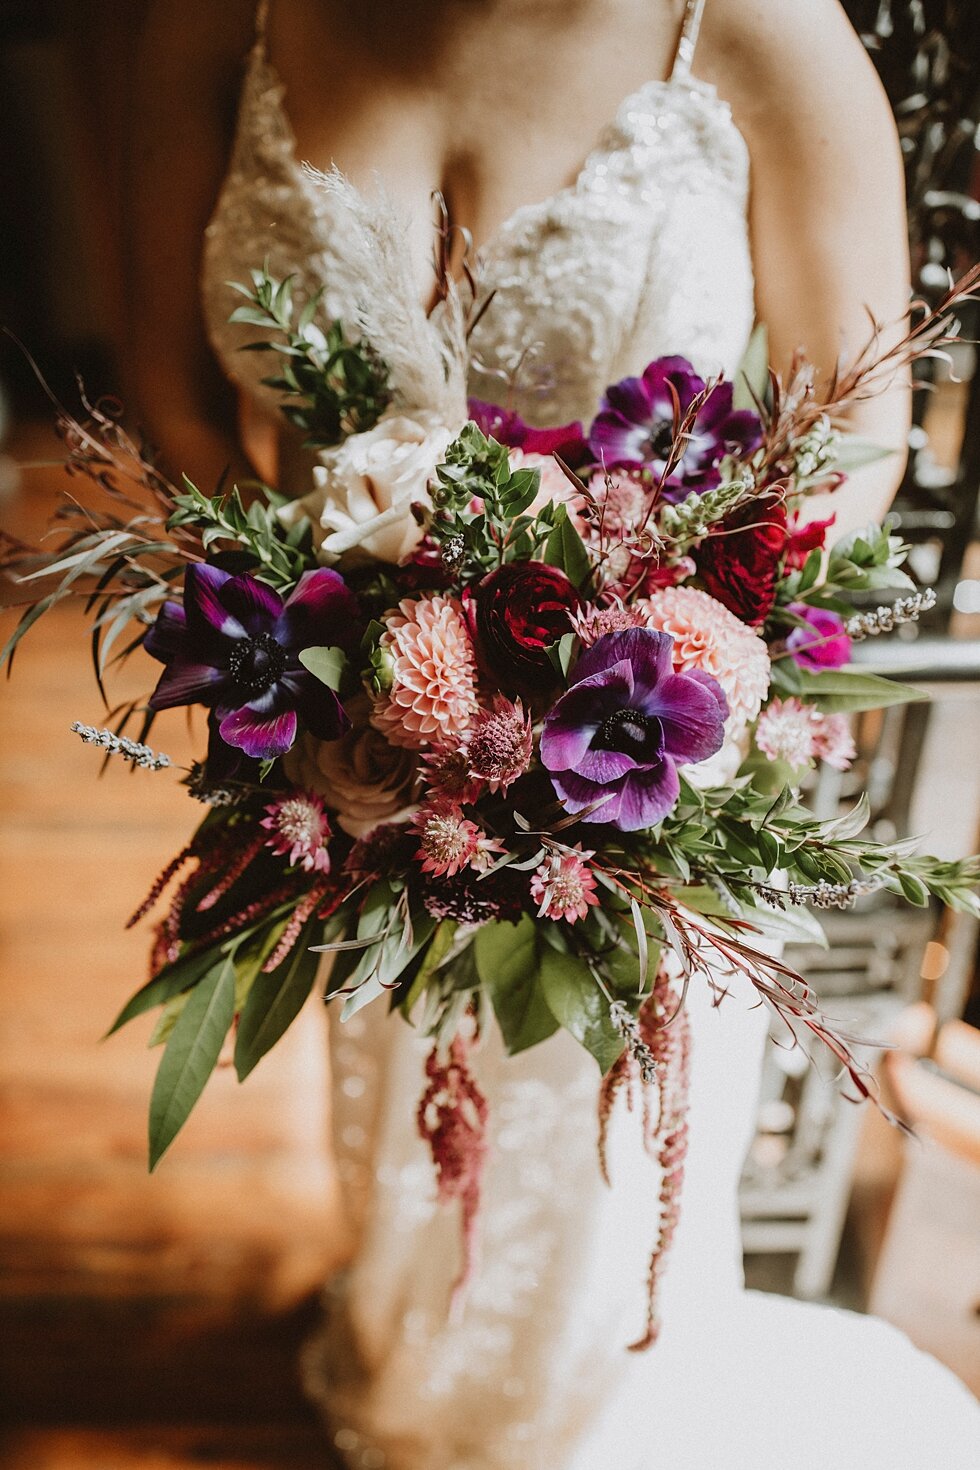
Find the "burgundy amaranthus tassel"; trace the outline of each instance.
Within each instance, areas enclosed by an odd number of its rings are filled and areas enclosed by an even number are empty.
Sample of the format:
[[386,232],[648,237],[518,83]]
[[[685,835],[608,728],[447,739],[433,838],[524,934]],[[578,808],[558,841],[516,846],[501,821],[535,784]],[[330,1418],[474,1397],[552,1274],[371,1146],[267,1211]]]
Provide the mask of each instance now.
[[304,926],[311,915],[318,908],[328,889],[328,884],[324,882],[316,885],[299,901],[278,943],[263,965],[263,973],[270,973],[279,967],[289,955],[298,940]]
[[660,1091],[660,1108],[656,1129],[648,1141],[650,1152],[654,1149],[662,1174],[660,1197],[661,1211],[659,1236],[649,1261],[647,1284],[647,1313],[644,1335],[630,1346],[631,1351],[644,1351],[656,1343],[661,1328],[657,1313],[657,1294],[680,1217],[681,1196],[688,1140],[687,1114],[690,1076],[690,1027],[686,1010],[682,1009],[670,1026],[664,1027],[663,1018],[676,1003],[668,977],[661,971],[654,986],[653,994],[640,1013],[641,1031],[657,1063]]
[[440,1060],[438,1045],[434,1046],[426,1062],[427,1086],[419,1103],[417,1118],[419,1132],[430,1148],[436,1172],[439,1203],[459,1199],[462,1207],[463,1263],[452,1292],[450,1316],[458,1319],[477,1260],[477,1230],[482,1178],[488,1147],[486,1132],[488,1105],[467,1064],[473,1041],[457,1033],[450,1046],[447,1061]]

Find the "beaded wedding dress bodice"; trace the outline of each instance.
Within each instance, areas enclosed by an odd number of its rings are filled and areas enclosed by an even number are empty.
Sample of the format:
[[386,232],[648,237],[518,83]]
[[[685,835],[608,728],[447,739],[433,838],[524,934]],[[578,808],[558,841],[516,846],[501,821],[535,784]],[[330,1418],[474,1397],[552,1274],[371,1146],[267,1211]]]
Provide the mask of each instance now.
[[[968,1445],[974,1422],[956,1385],[883,1325],[742,1291],[736,1198],[740,1168],[751,1134],[766,1017],[737,986],[720,1007],[701,989],[687,1000],[693,1047],[688,1157],[681,1216],[660,1298],[661,1337],[646,1354],[626,1351],[643,1330],[647,1265],[660,1221],[662,1174],[643,1148],[641,1118],[620,1100],[607,1141],[612,1186],[602,1183],[597,1157],[597,1069],[564,1031],[518,1058],[505,1058],[497,1034],[486,1034],[473,1064],[490,1107],[490,1144],[477,1268],[458,1320],[447,1309],[460,1258],[458,1216],[435,1203],[431,1162],[414,1126],[427,1044],[379,1004],[331,1031],[332,1119],[337,1165],[358,1244],[351,1269],[328,1293],[324,1328],[305,1356],[308,1387],[323,1407],[336,1449],[354,1470],[779,1470],[860,1463],[868,1470],[968,1466],[948,1446]],[[590,417],[605,386],[666,352],[686,355],[702,373],[736,368],[752,325],[753,293],[747,225],[748,156],[726,103],[688,71],[703,0],[690,0],[678,63],[669,81],[652,81],[627,98],[572,185],[511,215],[481,252],[481,283],[496,296],[474,335],[470,392],[515,408],[532,423]],[[226,285],[262,262],[309,293],[322,288],[327,315],[356,321],[358,231],[339,191],[325,189],[300,167],[284,107],[284,92],[259,39],[247,70],[234,155],[206,240],[203,288],[208,330],[227,372],[251,401],[271,405],[259,355],[237,351],[255,332],[226,322],[236,300]],[[940,1406],[955,1439],[937,1444],[905,1407],[924,1392]],[[294,452],[286,455],[288,490],[303,494],[309,466]]]

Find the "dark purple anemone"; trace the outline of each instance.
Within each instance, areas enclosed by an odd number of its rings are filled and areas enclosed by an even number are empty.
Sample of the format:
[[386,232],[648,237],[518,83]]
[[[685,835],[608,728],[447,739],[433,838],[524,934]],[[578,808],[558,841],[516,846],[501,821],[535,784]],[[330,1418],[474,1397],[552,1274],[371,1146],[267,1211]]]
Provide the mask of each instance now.
[[191,564],[185,575],[183,605],[167,601],[143,643],[148,653],[167,665],[149,702],[153,710],[198,703],[210,708],[221,740],[258,760],[282,756],[294,743],[299,723],[320,739],[335,740],[350,724],[334,692],[304,668],[297,655],[312,646],[350,647],[357,633],[358,602],[337,573],[327,569],[305,572],[286,601],[250,574],[232,575],[210,564]]
[[525,452],[546,455],[558,454],[570,467],[577,468],[590,459],[589,446],[585,438],[582,422],[577,421],[553,428],[537,428],[526,423],[517,413],[508,411],[494,404],[471,398],[468,403],[469,416],[482,432],[507,447],[520,449]]
[[679,794],[677,765],[707,759],[721,747],[729,707],[717,680],[702,671],[673,672],[671,635],[645,628],[632,628],[603,636],[577,660],[569,688],[545,718],[540,743],[540,757],[565,808],[588,822],[608,823],[628,832],[653,826],[675,805]]
[[[675,410],[671,387],[676,391],[682,422],[695,399],[705,393],[706,384],[685,358],[671,355],[651,362],[640,377],[628,377],[609,387],[589,433],[589,444],[597,461],[607,467],[642,466],[650,470],[658,482],[665,472],[675,437]],[[733,388],[731,382],[720,382],[706,394],[689,431],[680,459],[662,485],[665,498],[677,501],[692,491],[704,492],[720,484],[719,462],[729,453],[749,454],[761,441],[761,422],[752,411],[733,410]]]

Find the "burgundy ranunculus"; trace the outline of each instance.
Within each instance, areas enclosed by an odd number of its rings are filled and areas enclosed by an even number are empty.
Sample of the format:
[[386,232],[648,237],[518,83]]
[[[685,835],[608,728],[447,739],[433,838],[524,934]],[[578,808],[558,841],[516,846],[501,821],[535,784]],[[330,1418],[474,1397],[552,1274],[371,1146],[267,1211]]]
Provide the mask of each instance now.
[[144,641],[146,652],[166,665],[149,704],[155,710],[200,703],[211,710],[220,740],[256,760],[274,759],[291,749],[300,722],[319,739],[334,740],[349,727],[349,721],[335,693],[300,664],[299,653],[318,645],[350,647],[358,636],[358,603],[338,573],[328,569],[306,571],[286,599],[248,573],[232,575],[212,564],[194,562],[185,573],[183,603],[166,602]]
[[706,384],[684,357],[670,355],[651,362],[640,377],[628,377],[609,387],[589,432],[589,444],[597,460],[605,466],[646,466],[659,482],[665,472],[675,442],[675,393],[682,420],[700,395],[704,395],[689,431],[680,457],[661,488],[665,499],[678,501],[693,491],[702,492],[716,487],[722,480],[718,466],[726,454],[749,454],[761,441],[761,423],[753,411],[733,409],[733,384],[722,381],[705,393]]
[[498,680],[503,692],[531,695],[554,686],[557,675],[545,649],[572,630],[571,617],[582,608],[582,599],[566,575],[557,568],[534,560],[508,563],[491,572],[464,591],[464,604],[471,634],[481,659]]
[[822,520],[814,520],[801,524],[798,519],[790,525],[784,551],[784,566],[787,571],[801,570],[811,552],[824,547],[828,531],[837,517],[832,514],[829,518]]
[[774,496],[763,496],[737,509],[721,525],[721,533],[705,538],[696,554],[697,570],[706,590],[750,627],[763,623],[774,605],[779,565],[787,539],[785,505]]
[[802,625],[793,628],[785,641],[787,650],[799,667],[814,672],[839,668],[847,664],[851,656],[851,641],[845,630],[844,620],[833,610],[810,607],[801,603],[792,603],[787,610],[803,621]]
[[581,421],[577,421],[552,428],[537,428],[526,423],[517,413],[507,411],[495,404],[471,398],[468,403],[469,415],[483,433],[506,447],[519,449],[528,454],[552,455],[557,453],[569,467],[577,468],[591,458]]

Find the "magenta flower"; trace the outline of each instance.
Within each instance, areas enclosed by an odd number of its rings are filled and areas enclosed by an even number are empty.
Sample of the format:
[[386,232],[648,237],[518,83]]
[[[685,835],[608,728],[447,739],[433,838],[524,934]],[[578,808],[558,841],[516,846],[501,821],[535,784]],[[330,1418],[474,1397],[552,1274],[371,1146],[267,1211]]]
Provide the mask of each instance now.
[[674,674],[672,664],[673,640],[669,634],[645,628],[630,628],[603,636],[577,660],[569,688],[545,718],[540,743],[540,756],[567,811],[583,813],[582,821],[608,823],[630,832],[655,825],[675,804],[679,794],[678,765],[707,759],[722,746],[728,704],[717,680],[698,669]]
[[558,454],[568,464],[574,468],[579,466],[589,458],[589,447],[585,438],[582,423],[577,421],[553,428],[537,428],[526,423],[517,413],[508,411],[494,404],[471,398],[468,403],[469,415],[483,433],[505,446],[536,454],[547,455]]
[[149,703],[153,710],[198,703],[211,708],[221,741],[259,760],[281,756],[293,745],[300,721],[316,738],[334,740],[350,726],[336,694],[301,665],[298,654],[313,645],[349,647],[357,632],[358,607],[355,598],[337,572],[325,569],[305,572],[286,601],[250,574],[232,575],[210,564],[192,564],[186,571],[183,604],[166,602],[144,642],[146,651],[166,665]]
[[786,639],[786,649],[800,668],[818,673],[823,670],[840,668],[851,660],[851,641],[846,632],[843,620],[840,615],[831,610],[810,607],[799,602],[788,606],[789,612],[802,620],[802,625],[794,628]]
[[642,466],[650,470],[658,482],[664,474],[675,438],[675,413],[671,385],[676,393],[682,421],[698,395],[705,395],[687,437],[680,459],[664,482],[662,491],[668,500],[679,500],[692,491],[704,492],[720,484],[719,462],[728,454],[747,454],[756,448],[762,438],[759,418],[749,410],[732,410],[733,390],[731,382],[721,382],[705,394],[706,385],[685,358],[671,355],[651,362],[640,377],[629,377],[608,388],[589,433],[589,442],[596,459],[607,468],[618,466]]

